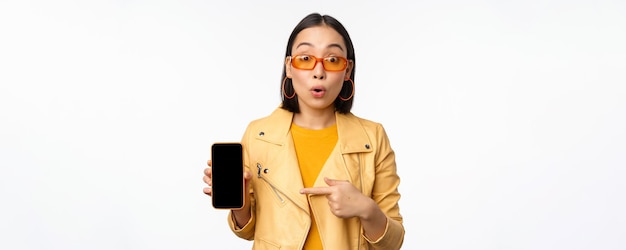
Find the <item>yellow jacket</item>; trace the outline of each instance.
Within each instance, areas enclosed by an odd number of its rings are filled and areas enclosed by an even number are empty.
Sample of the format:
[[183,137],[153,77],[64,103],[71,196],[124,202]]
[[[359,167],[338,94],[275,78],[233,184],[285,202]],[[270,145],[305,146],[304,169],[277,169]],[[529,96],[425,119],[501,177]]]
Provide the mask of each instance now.
[[253,121],[248,126],[241,141],[244,147],[245,167],[252,173],[251,188],[251,204],[252,216],[249,222],[241,228],[237,228],[233,217],[229,213],[229,224],[236,236],[249,240],[254,240],[253,249],[302,249],[311,224],[311,211],[315,216],[324,249],[333,250],[364,249],[380,249],[391,250],[400,248],[404,238],[404,230],[398,204],[400,195],[397,189],[400,179],[396,172],[395,156],[382,125],[350,114],[336,114],[338,142],[321,171],[314,186],[326,186],[323,177],[349,181],[365,195],[371,197],[387,216],[387,225],[384,235],[377,239],[367,239],[364,235],[359,218],[342,219],[335,216],[330,210],[325,196],[309,196],[298,193],[303,186],[290,130],[293,114],[278,107],[270,116]]

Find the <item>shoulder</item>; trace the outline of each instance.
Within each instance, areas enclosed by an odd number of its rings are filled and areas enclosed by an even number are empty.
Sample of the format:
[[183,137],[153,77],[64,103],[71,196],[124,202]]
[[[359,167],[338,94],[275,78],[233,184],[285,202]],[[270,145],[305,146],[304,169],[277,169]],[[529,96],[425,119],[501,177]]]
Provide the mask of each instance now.
[[341,114],[338,116],[343,117],[348,121],[350,121],[349,124],[358,124],[367,130],[384,130],[382,123],[369,119],[358,116],[352,113],[347,113],[349,114]]
[[284,123],[287,121],[290,123],[293,116],[293,113],[284,109],[277,107],[277,108],[273,110],[273,112],[268,115],[255,119],[250,122],[248,126],[251,127],[269,125],[280,123]]
[[249,139],[254,138],[262,139],[268,141],[276,142],[281,141],[288,132],[292,121],[293,113],[278,107],[272,113],[268,115],[254,120],[249,123],[247,127],[245,132],[244,137]]
[[388,139],[383,125],[379,122],[357,116],[352,113],[345,114],[337,114],[337,126],[340,139],[343,144],[348,145],[357,145],[354,147],[358,148],[362,145],[366,144],[375,145],[381,143],[385,143]]

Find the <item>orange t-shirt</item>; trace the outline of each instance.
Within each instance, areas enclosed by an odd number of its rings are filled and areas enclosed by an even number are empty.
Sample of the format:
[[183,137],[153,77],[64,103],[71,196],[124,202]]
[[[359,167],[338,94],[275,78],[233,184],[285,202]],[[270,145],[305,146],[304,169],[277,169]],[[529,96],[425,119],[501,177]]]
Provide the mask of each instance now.
[[[304,187],[313,187],[314,184],[320,172],[334,148],[338,139],[336,124],[320,130],[313,130],[300,127],[292,123],[291,129],[299,166]],[[312,224],[303,249],[323,249],[320,236],[315,219],[311,212],[311,218]]]

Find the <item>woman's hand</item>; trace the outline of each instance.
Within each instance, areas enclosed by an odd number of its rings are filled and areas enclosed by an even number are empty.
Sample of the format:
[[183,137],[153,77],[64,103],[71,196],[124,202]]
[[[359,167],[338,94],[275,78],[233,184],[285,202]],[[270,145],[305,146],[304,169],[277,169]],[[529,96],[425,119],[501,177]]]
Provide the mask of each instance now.
[[336,180],[327,178],[323,178],[328,185],[328,187],[320,187],[304,188],[299,192],[303,194],[320,195],[325,195],[328,200],[328,203],[332,213],[336,216],[342,218],[348,218],[355,217],[366,218],[368,213],[368,206],[371,200],[371,199],[365,196],[355,187],[350,182],[343,180]]
[[329,208],[334,215],[340,218],[346,218],[359,217],[363,226],[365,235],[370,239],[377,239],[382,236],[385,230],[387,221],[387,217],[372,199],[364,195],[355,187],[350,182],[343,180],[334,180],[325,177],[324,179],[329,187],[320,187],[304,188],[299,192],[303,194],[320,195],[325,195],[328,200]]
[[212,194],[212,188],[211,190],[212,182],[212,171],[211,167],[212,165],[212,161],[210,160],[207,161],[208,168],[205,168],[204,171],[203,181],[209,186],[204,188],[203,187],[203,192],[208,195],[211,196]]
[[[244,171],[244,181],[245,185],[244,200],[244,208],[231,210],[239,227],[243,227],[249,220],[251,216],[250,205],[250,198],[249,187],[252,176],[250,172],[246,168]],[[209,186],[204,188],[203,187],[203,192],[210,197],[212,194],[212,171],[211,167],[213,162],[209,159],[207,162],[208,168],[205,168],[204,171],[203,181]]]

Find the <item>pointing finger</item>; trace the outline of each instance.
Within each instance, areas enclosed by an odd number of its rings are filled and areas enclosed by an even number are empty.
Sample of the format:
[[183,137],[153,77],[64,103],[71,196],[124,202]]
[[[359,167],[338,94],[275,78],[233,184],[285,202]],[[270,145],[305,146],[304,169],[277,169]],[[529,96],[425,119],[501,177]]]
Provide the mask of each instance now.
[[327,177],[324,177],[324,181],[330,186],[333,186],[338,184],[342,182],[349,182],[346,180],[341,180],[331,179]]
[[300,190],[300,193],[303,194],[322,195],[327,195],[332,193],[332,189],[328,187],[313,187],[309,188],[304,188]]

